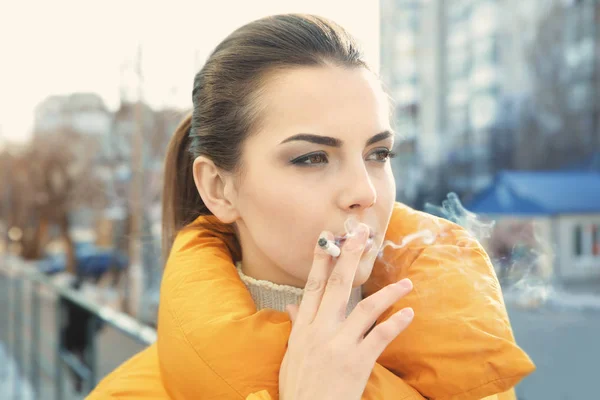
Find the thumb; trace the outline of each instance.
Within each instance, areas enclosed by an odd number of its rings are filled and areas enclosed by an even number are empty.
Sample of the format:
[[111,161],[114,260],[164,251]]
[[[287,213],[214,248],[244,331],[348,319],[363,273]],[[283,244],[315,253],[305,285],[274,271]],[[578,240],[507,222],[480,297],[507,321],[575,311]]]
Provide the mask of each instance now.
[[286,306],[286,311],[290,317],[291,321],[292,321],[292,325],[294,325],[296,320],[299,308],[298,305],[293,304],[289,304],[291,305]]

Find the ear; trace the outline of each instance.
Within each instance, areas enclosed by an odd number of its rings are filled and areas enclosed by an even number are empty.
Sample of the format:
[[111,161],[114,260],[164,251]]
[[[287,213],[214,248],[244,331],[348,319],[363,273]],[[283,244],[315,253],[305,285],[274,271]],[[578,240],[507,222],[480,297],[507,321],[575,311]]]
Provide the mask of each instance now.
[[194,160],[193,167],[193,175],[196,187],[204,203],[211,212],[214,215],[222,222],[228,224],[235,222],[239,218],[239,214],[235,206],[235,190],[233,190],[233,177],[222,173],[215,165],[213,161],[204,156],[199,156]]

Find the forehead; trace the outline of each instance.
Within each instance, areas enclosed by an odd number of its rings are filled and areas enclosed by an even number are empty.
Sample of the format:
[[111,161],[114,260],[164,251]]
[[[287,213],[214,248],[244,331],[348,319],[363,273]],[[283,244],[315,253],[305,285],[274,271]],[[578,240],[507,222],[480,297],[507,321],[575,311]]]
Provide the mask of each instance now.
[[258,100],[262,111],[261,122],[262,130],[268,131],[271,139],[276,140],[299,132],[320,134],[340,137],[357,136],[362,138],[373,135],[389,128],[389,107],[387,98],[377,78],[365,68],[348,68],[333,66],[317,66],[313,67],[301,67],[277,72],[269,75]]

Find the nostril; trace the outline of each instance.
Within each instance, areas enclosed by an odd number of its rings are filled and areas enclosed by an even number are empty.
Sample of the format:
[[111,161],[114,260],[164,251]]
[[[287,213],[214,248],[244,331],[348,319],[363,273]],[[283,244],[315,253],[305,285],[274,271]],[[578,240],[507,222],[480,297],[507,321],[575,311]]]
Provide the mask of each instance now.
[[350,206],[350,209],[355,209],[361,206],[358,204],[354,204]]

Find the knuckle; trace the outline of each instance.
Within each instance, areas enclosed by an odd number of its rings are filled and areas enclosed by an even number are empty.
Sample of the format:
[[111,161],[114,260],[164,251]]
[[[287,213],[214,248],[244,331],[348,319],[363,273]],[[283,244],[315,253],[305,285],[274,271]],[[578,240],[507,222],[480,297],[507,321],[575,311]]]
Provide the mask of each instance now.
[[349,347],[347,342],[340,340],[336,340],[329,343],[325,350],[321,352],[323,357],[331,362],[342,375],[351,378],[358,378],[362,375],[364,375],[365,369],[364,357],[359,354],[358,349],[351,346]]
[[375,304],[374,303],[373,299],[370,298],[360,301],[356,307],[356,309],[359,313],[370,316],[375,312],[377,308]]
[[389,320],[384,323],[379,325],[377,329],[373,333],[378,341],[385,343],[391,342],[398,334],[399,328],[398,330],[397,324],[393,321]]
[[309,277],[306,284],[305,289],[306,292],[318,292],[322,291],[325,286],[325,282],[323,280],[312,277]]
[[346,280],[345,276],[339,271],[334,270],[331,274],[328,281],[328,285],[335,287],[343,286]]
[[340,341],[335,341],[328,347],[329,355],[339,360],[343,359],[345,357],[346,351],[345,347],[341,345]]
[[342,370],[348,372],[352,372],[357,370],[357,358],[352,356],[352,350],[348,348],[348,346],[340,341],[339,341],[329,346],[329,355]]
[[353,379],[359,378],[362,370],[361,365],[361,361],[359,357],[346,356],[344,360],[343,360],[341,364],[341,368],[343,375]]

